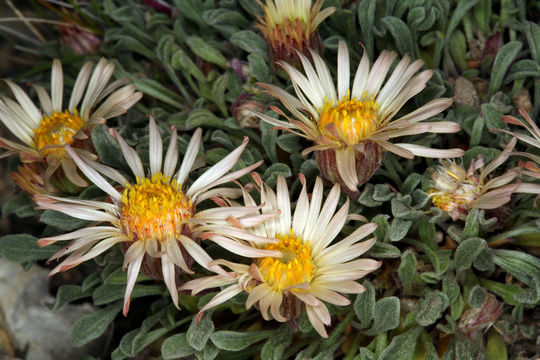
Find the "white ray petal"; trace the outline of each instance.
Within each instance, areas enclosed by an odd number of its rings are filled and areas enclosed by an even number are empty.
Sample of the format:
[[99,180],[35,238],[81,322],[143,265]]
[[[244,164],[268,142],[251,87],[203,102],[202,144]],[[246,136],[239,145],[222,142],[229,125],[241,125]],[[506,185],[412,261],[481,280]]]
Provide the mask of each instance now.
[[122,197],[120,193],[105,180],[96,170],[91,167],[80,157],[76,153],[69,145],[65,146],[66,151],[71,157],[75,162],[79,168],[86,176],[90,181],[96,185],[105,192],[117,200],[121,200]]
[[150,117],[150,128],[149,155],[151,175],[153,175],[161,171],[162,159],[162,154],[163,150],[162,139],[153,117]]
[[54,59],[52,64],[51,81],[51,91],[52,105],[54,110],[58,112],[63,111],[62,107],[63,97],[63,74],[62,67],[61,63],[59,59]]
[[170,139],[168,149],[166,155],[163,169],[163,173],[168,177],[172,177],[174,172],[175,171],[179,156],[178,152],[178,148],[177,131],[175,126],[173,129]]
[[338,95],[338,99],[341,100],[347,95],[349,91],[350,73],[349,54],[347,46],[344,41],[340,40],[338,47],[338,59],[337,57],[338,65],[337,74],[338,78],[337,81]]
[[192,137],[187,148],[186,153],[183,159],[179,170],[177,174],[177,179],[178,183],[183,185],[192,167],[197,155],[199,151],[202,133],[202,128],[197,128]]

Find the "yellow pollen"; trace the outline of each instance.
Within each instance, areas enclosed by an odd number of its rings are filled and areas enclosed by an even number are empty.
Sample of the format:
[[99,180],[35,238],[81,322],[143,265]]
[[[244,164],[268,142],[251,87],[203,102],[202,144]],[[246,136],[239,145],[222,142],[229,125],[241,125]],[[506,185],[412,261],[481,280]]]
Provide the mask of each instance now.
[[168,238],[177,236],[181,234],[186,220],[191,219],[193,208],[191,200],[187,200],[182,190],[182,186],[175,181],[160,172],[153,175],[151,179],[147,178],[141,179],[137,177],[137,183],[133,185],[127,184],[122,196],[122,223],[124,231],[133,241],[140,240],[155,239],[159,241],[164,241]]
[[362,95],[363,100],[361,101],[354,98],[350,99],[350,95],[348,93],[344,98],[335,105],[330,101],[326,100],[319,117],[318,127],[322,134],[334,140],[340,140],[329,133],[328,125],[334,124],[338,133],[347,143],[352,145],[357,144],[366,138],[371,134],[378,129],[379,125],[377,113],[378,113],[379,106],[372,96]]
[[271,257],[266,257],[258,260],[258,265],[263,279],[266,284],[273,288],[274,291],[280,292],[286,288],[303,283],[310,283],[312,279],[315,268],[311,258],[311,246],[309,241],[304,243],[300,237],[296,237],[291,229],[288,235],[277,234],[276,237],[279,241],[278,243],[268,244],[265,247],[266,250],[277,250],[283,252],[283,257],[279,258]]
[[73,143],[75,134],[83,127],[84,122],[78,114],[77,110],[73,110],[73,114],[66,110],[63,112],[58,112],[54,111],[52,116],[46,116],[41,119],[41,123],[38,128],[34,130],[34,140],[37,150],[41,151],[43,155],[49,155],[54,154],[61,157],[65,152],[63,145],[70,145]]

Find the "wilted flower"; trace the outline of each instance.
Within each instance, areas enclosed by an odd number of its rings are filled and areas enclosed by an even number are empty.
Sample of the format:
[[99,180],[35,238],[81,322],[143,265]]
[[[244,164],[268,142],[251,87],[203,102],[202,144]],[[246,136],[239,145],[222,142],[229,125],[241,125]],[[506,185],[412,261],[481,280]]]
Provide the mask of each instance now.
[[56,190],[50,183],[50,179],[60,166],[70,183],[81,187],[88,186],[87,182],[77,172],[75,164],[65,151],[64,145],[72,145],[77,153],[85,158],[96,159],[88,150],[92,145],[86,143],[89,131],[96,125],[110,118],[123,114],[142,97],[142,93],[135,91],[135,87],[126,80],[118,80],[108,84],[114,70],[114,64],[102,58],[93,71],[93,62],[86,63],[78,74],[68,106],[63,108],[63,94],[64,90],[62,66],[59,60],[55,59],[52,66],[51,89],[51,96],[39,85],[33,85],[41,104],[41,109],[35,106],[26,93],[18,86],[10,81],[5,80],[15,96],[17,102],[5,96],[0,96],[0,119],[25,145],[19,144],[0,137],[0,147],[9,150],[0,156],[3,157],[18,153],[23,163],[40,162],[43,169],[37,173],[44,174],[44,183],[48,193]]
[[[226,174],[236,163],[247,143],[247,137],[241,145],[195,180],[190,186],[186,186],[188,175],[194,164],[200,146],[202,130],[197,128],[190,142],[180,168],[176,172],[178,157],[176,128],[174,129],[165,158],[162,165],[162,140],[155,122],[151,118],[149,148],[150,173],[145,175],[141,160],[135,151],[116,133],[124,158],[135,176],[135,181],[128,181],[119,171],[80,156],[67,144],[66,150],[87,178],[110,196],[112,203],[38,195],[34,198],[41,208],[55,210],[80,219],[109,223],[113,226],[94,225],[67,234],[40,239],[37,244],[44,246],[58,241],[73,240],[70,244],[54,255],[50,261],[69,254],[62,262],[51,271],[50,275],[69,269],[102,253],[118,243],[128,244],[123,266],[128,268],[127,283],[124,302],[124,314],[128,313],[130,296],[142,264],[147,260],[149,266],[161,262],[161,268],[146,274],[156,277],[156,272],[163,278],[175,305],[179,304],[176,283],[175,266],[188,273],[193,273],[187,264],[192,258],[204,268],[228,275],[219,266],[210,264],[211,258],[198,243],[198,239],[208,230],[217,235],[231,227],[227,222],[228,217],[242,218],[256,212],[248,218],[255,224],[266,218],[258,216],[257,207],[233,207],[211,208],[197,212],[197,205],[206,199],[240,195],[240,189],[220,188],[215,186],[233,181],[259,166],[260,162],[232,173]],[[101,175],[106,176],[122,186],[120,192]],[[249,239],[250,234],[236,230],[235,235],[241,237],[244,233]]]
[[272,84],[260,84],[273,96],[279,99],[292,114],[293,120],[278,109],[273,109],[287,118],[288,122],[280,121],[258,112],[258,117],[283,129],[313,141],[315,145],[303,151],[303,156],[314,150],[322,174],[331,182],[340,184],[350,192],[356,192],[358,186],[369,180],[382,161],[386,150],[411,159],[415,155],[438,158],[451,158],[463,155],[462,149],[439,150],[413,144],[400,143],[395,144],[388,141],[393,138],[429,132],[436,133],[455,133],[461,128],[458,124],[447,121],[419,123],[439,113],[452,104],[452,98],[435,99],[416,110],[394,121],[392,119],[405,103],[424,88],[432,73],[430,69],[413,76],[424,65],[420,59],[411,64],[407,55],[398,64],[384,86],[382,86],[397,53],[383,51],[370,70],[368,57],[365,51],[360,63],[351,90],[350,86],[349,52],[344,42],[340,40],[338,54],[337,91],[327,66],[319,55],[312,53],[315,69],[304,55],[299,54],[306,76],[286,62],[280,62],[291,78],[297,98]]
[[518,188],[520,184],[516,183],[509,184],[517,177],[518,172],[512,169],[500,176],[493,178],[488,177],[494,170],[506,161],[517,141],[514,137],[498,157],[486,165],[481,154],[476,160],[472,160],[467,170],[452,161],[441,160],[441,164],[434,169],[430,169],[431,173],[431,183],[428,191],[434,205],[451,215],[454,220],[465,219],[469,211],[474,208],[481,209],[496,209],[510,201],[511,196]]
[[257,1],[264,10],[264,18],[257,16],[259,23],[255,25],[260,29],[267,41],[272,64],[281,60],[294,64],[296,66],[300,66],[300,62],[297,51],[309,57],[309,48],[319,52],[321,48],[321,43],[317,31],[317,29],[324,19],[331,15],[337,9],[333,7],[328,7],[321,11],[323,0],[318,0],[312,5],[312,0],[267,0],[265,6],[258,0]]
[[482,306],[478,308],[472,308],[463,312],[459,320],[458,325],[459,329],[465,333],[468,338],[470,338],[479,331],[491,327],[503,312],[503,303],[496,300],[496,298],[492,293],[488,293]]
[[58,26],[59,36],[60,34],[60,40],[62,44],[71,48],[75,54],[80,55],[93,54],[97,52],[101,45],[103,39],[90,30],[82,27],[74,23],[70,23],[69,25],[62,25]]
[[[217,260],[212,263],[223,265],[231,269],[233,277],[226,277],[221,274],[193,280],[183,285],[180,289],[189,289],[195,294],[205,289],[229,285],[202,308],[199,313],[199,319],[204,311],[224,302],[243,291],[248,293],[246,308],[256,305],[265,320],[274,319],[281,322],[295,319],[304,308],[312,325],[321,336],[328,337],[324,326],[331,324],[330,313],[323,301],[336,305],[343,306],[350,304],[350,300],[339,293],[362,293],[365,289],[356,280],[379,268],[381,262],[370,259],[356,259],[375,243],[375,238],[359,242],[375,230],[377,224],[369,223],[358,228],[350,235],[339,242],[331,243],[341,231],[349,216],[349,200],[336,212],[340,191],[338,184],[333,187],[321,208],[323,196],[323,187],[321,179],[317,178],[311,198],[307,194],[305,179],[301,176],[303,186],[295,207],[294,214],[291,218],[291,201],[285,179],[281,175],[277,181],[277,193],[275,193],[255,175],[255,179],[260,188],[262,207],[261,214],[271,214],[280,209],[281,214],[252,229],[254,237],[273,238],[278,242],[263,244],[252,242],[253,248],[278,251],[282,256],[267,256],[258,258],[250,265],[238,264],[223,260]],[[246,206],[255,206],[255,200],[245,191],[244,199]]]
[[[512,116],[505,116],[501,119],[507,123],[524,127],[533,137],[516,132],[512,132],[505,130],[500,130],[514,136],[518,139],[527,144],[540,149],[540,129],[530,117],[526,111],[520,108],[520,113],[526,121],[526,122]],[[522,163],[524,170],[521,170],[521,173],[540,180],[540,156],[527,152],[513,152],[512,155],[523,156],[533,160]],[[519,186],[518,192],[527,193],[533,193],[540,194],[540,185],[536,184],[526,184],[524,183]]]
[[265,110],[266,106],[262,103],[258,101],[249,99],[254,95],[250,94],[241,94],[235,101],[231,106],[231,111],[234,118],[242,128],[258,128],[260,120],[255,116],[254,111],[260,112]]

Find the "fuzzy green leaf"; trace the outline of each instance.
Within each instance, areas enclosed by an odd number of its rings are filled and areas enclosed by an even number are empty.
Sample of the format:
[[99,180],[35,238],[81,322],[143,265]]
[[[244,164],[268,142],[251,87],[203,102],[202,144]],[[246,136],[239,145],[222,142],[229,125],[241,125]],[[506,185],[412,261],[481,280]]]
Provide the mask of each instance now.
[[122,308],[122,303],[116,303],[94,313],[83,316],[73,325],[70,336],[72,344],[77,347],[82,346],[103,334],[109,325],[120,311]]
[[373,318],[375,309],[375,291],[373,286],[370,282],[366,280],[363,284],[366,289],[363,293],[357,295],[356,299],[354,303],[354,310],[360,323],[363,328],[367,328]]
[[267,331],[236,332],[234,331],[218,331],[213,333],[210,337],[211,340],[219,349],[231,351],[238,351],[244,349],[252,344],[267,338],[273,335],[274,331],[265,330]]
[[540,259],[524,252],[512,250],[495,250],[493,259],[494,263],[501,267],[521,281],[530,286],[532,283],[532,279],[537,277],[540,272]]
[[174,359],[183,358],[193,354],[195,351],[195,349],[191,348],[187,341],[187,335],[185,332],[180,334],[176,334],[167,338],[163,343],[161,347],[161,351],[163,358],[167,360]]
[[407,25],[400,19],[393,16],[387,16],[381,20],[381,21],[391,33],[395,40],[396,45],[401,55],[410,54],[414,59],[413,39],[412,35]]
[[197,321],[196,317],[193,317],[192,321],[188,330],[186,339],[187,339],[189,345],[198,351],[202,351],[211,335],[214,331],[214,325],[208,312],[205,312],[203,316],[200,321]]
[[63,246],[57,243],[44,247],[40,247],[36,244],[38,239],[28,234],[13,234],[11,235],[7,235],[0,238],[0,254],[9,261],[17,263],[26,263],[49,258]]
[[412,286],[414,278],[416,275],[416,269],[417,263],[416,258],[411,250],[406,250],[402,255],[400,264],[398,268],[398,272],[400,280],[402,284],[405,294],[412,294]]
[[31,198],[26,194],[18,194],[5,202],[2,208],[2,217],[5,217],[15,212],[19,217],[24,217],[19,214],[25,214],[26,216],[30,216],[38,213],[33,210],[34,205]]
[[416,314],[416,322],[420,325],[424,326],[428,326],[434,323],[440,318],[442,313],[449,305],[449,301],[448,296],[444,293],[440,291],[429,291],[425,296],[421,298],[415,310]]
[[408,220],[404,220],[397,218],[395,218],[392,222],[389,231],[389,237],[392,242],[400,241],[402,239],[407,235],[408,231],[412,224],[412,221]]
[[400,335],[394,337],[391,342],[381,354],[378,360],[408,360],[413,358],[413,354],[416,346],[416,341],[422,330],[423,329],[418,326],[410,329],[404,333]]
[[489,96],[492,96],[495,92],[499,90],[502,84],[505,75],[507,70],[510,66],[518,54],[522,47],[522,42],[516,41],[510,41],[501,48],[498,52],[495,58],[491,72],[491,76],[489,90]]
[[456,250],[455,254],[454,263],[455,268],[459,271],[463,271],[470,268],[473,262],[483,250],[487,247],[487,243],[483,239],[479,238],[471,238],[464,241],[460,244]]
[[[92,294],[94,303],[96,305],[101,305],[109,303],[123,298],[125,291],[125,285],[108,284],[104,284],[96,289]],[[139,297],[155,295],[159,295],[163,293],[163,288],[159,285],[143,285],[137,284],[134,288],[130,298],[133,299]]]
[[266,43],[263,38],[256,33],[250,30],[245,30],[236,33],[232,35],[230,39],[231,43],[237,46],[245,51],[249,53],[256,53],[259,55],[264,57],[267,56],[266,47]]
[[400,304],[399,298],[391,296],[391,297],[384,298],[376,302],[374,313],[374,324],[369,330],[364,333],[367,335],[374,335],[389,330],[396,328],[399,324]]

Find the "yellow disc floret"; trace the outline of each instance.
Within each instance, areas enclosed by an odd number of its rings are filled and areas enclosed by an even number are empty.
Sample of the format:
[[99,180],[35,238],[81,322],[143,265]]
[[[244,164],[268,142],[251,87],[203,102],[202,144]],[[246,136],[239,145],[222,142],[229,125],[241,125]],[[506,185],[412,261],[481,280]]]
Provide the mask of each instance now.
[[67,110],[63,112],[58,112],[54,111],[52,115],[43,117],[38,128],[34,130],[34,140],[37,150],[41,151],[44,155],[49,155],[53,154],[61,157],[65,152],[63,145],[71,145],[75,138],[75,134],[84,126],[84,121],[81,119],[76,110],[71,113]]
[[186,220],[191,219],[193,208],[191,200],[186,199],[181,186],[178,182],[161,173],[156,173],[150,178],[138,179],[135,185],[127,184],[122,196],[122,223],[125,233],[134,241],[152,239],[163,241],[181,234]]
[[266,257],[259,260],[259,266],[260,272],[265,283],[274,289],[274,291],[279,292],[286,288],[303,283],[310,283],[315,269],[314,265],[311,258],[311,247],[310,242],[303,242],[300,237],[296,237],[291,229],[288,235],[277,234],[276,237],[280,242],[265,245],[265,250],[275,250],[283,252],[283,257],[279,258],[271,257]]
[[318,127],[322,134],[334,140],[340,140],[331,135],[328,128],[329,125],[334,124],[337,131],[342,139],[351,145],[357,144],[378,129],[379,125],[377,113],[379,106],[373,99],[373,97],[366,97],[361,101],[347,95],[335,105],[330,101],[326,101],[319,115]]

